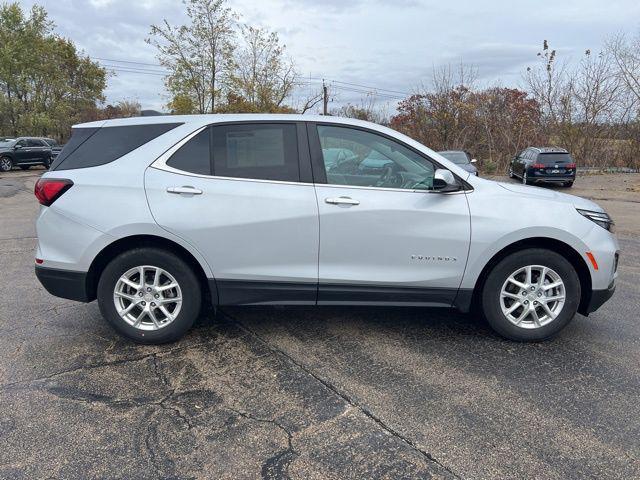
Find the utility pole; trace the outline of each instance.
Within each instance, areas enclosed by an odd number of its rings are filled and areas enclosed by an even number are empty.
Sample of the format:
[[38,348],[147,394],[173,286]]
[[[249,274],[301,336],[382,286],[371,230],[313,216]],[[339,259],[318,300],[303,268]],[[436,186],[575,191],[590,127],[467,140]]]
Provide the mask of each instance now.
[[324,78],[322,83],[323,85],[323,115],[328,115],[328,100],[329,102],[328,93],[328,88],[325,83],[325,82]]

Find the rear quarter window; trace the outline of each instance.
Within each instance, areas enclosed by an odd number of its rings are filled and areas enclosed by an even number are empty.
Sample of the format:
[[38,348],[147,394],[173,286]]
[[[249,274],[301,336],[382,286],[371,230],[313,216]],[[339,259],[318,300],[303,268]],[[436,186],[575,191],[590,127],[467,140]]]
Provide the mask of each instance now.
[[163,124],[150,124],[95,128],[79,128],[74,130],[71,138],[62,150],[52,165],[50,170],[86,168],[107,164],[138,148],[181,124],[182,123],[167,123]]

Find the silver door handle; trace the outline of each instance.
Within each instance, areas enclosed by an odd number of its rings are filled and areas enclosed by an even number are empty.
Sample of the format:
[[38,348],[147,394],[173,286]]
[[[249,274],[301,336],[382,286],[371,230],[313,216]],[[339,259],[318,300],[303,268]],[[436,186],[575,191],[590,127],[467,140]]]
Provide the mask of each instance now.
[[203,191],[194,187],[190,186],[182,186],[180,187],[168,187],[167,190],[168,193],[179,194],[202,195]]
[[338,205],[342,204],[349,205],[359,205],[360,203],[359,201],[346,196],[342,196],[340,197],[334,197],[326,198],[325,201],[328,204],[333,204]]

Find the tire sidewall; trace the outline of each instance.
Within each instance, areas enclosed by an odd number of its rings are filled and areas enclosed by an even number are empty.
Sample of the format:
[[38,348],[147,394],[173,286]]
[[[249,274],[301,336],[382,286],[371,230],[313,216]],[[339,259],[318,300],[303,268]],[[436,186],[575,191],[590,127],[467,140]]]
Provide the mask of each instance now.
[[[155,248],[141,248],[125,252],[113,259],[102,272],[98,285],[97,294],[99,306],[102,314],[109,323],[121,334],[139,343],[152,344],[171,342],[176,340],[183,336],[192,325],[199,314],[202,301],[201,285],[189,265],[180,258],[169,252]],[[180,286],[183,302],[179,313],[175,320],[165,327],[154,331],[145,331],[134,328],[123,320],[117,312],[113,299],[114,288],[120,276],[130,269],[142,265],[151,265],[164,269],[174,277]]]
[[[553,336],[563,329],[574,317],[580,302],[581,294],[581,288],[578,276],[572,265],[562,256],[552,251],[544,249],[528,249],[511,254],[498,263],[489,274],[483,288],[482,295],[482,309],[489,324],[501,335],[507,338],[518,341],[537,341],[544,340]],[[507,320],[500,307],[500,294],[502,287],[508,276],[518,269],[528,265],[543,265],[552,269],[561,277],[565,287],[565,302],[561,312],[551,323],[536,329],[526,329],[518,327]]]

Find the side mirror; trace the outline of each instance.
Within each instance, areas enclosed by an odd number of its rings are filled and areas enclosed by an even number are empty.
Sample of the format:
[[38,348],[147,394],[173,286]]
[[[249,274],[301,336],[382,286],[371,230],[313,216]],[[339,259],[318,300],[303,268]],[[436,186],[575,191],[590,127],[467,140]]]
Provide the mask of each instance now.
[[17,150],[23,148],[22,145],[17,144],[12,148],[15,150]]
[[436,191],[445,193],[448,192],[452,192],[460,190],[460,186],[457,182],[452,172],[446,169],[437,169],[435,172],[433,182],[433,189]]
[[470,164],[471,162],[472,164],[477,162],[477,159],[473,158],[470,160]]

